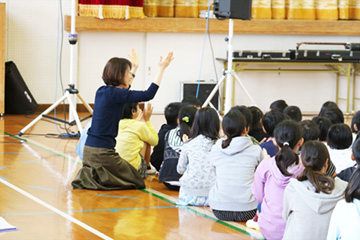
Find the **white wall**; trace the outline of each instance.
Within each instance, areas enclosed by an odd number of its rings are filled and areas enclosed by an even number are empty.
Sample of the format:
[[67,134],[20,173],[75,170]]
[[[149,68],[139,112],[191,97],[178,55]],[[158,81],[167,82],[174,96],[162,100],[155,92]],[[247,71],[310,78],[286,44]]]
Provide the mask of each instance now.
[[[164,107],[170,102],[181,100],[180,91],[180,81],[196,81],[199,77],[204,37],[204,34],[174,33],[98,32],[79,32],[78,51],[78,69],[77,86],[82,97],[89,103],[93,103],[96,89],[103,84],[101,77],[103,67],[108,59],[115,56],[127,57],[132,47],[140,54],[140,66],[133,87],[135,89],[143,89],[148,86],[156,72],[159,55],[165,56],[169,51],[174,51],[175,59],[165,73],[162,85],[153,102],[156,112],[162,112]],[[62,95],[59,84],[56,92],[56,75],[58,22],[59,0],[7,0],[7,33],[6,60],[15,62],[27,84],[38,103],[43,104],[49,104]],[[283,98],[291,105],[297,105],[305,112],[317,112],[324,101],[335,100],[335,73],[267,73],[253,72],[251,73],[239,73],[239,77],[256,103],[263,111],[267,111],[270,103],[277,99]],[[359,36],[310,36],[288,35],[245,35],[235,34],[233,41],[233,50],[282,50],[295,49],[296,43],[301,42],[360,42]],[[222,63],[216,60],[216,75],[208,37],[206,43],[201,75],[202,80],[215,80],[221,77]],[[62,55],[62,78],[66,88],[69,81],[69,67],[70,63],[69,46],[67,39],[68,33],[64,31],[64,45]],[[224,39],[228,34],[211,34],[211,40],[215,57],[226,57],[227,45]],[[251,105],[251,101],[246,97],[240,86],[236,85],[235,104]],[[62,0],[63,14],[70,14],[70,0]],[[342,76],[340,84],[341,96],[346,97],[346,79]],[[345,102],[341,101],[339,105],[345,112],[346,108]],[[299,66],[290,66],[294,68]]]

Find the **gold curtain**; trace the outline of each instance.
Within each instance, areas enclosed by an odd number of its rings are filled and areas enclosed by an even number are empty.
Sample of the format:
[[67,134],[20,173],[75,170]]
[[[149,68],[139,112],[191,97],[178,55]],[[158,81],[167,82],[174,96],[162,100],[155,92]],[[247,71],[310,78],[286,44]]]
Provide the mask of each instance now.
[[360,19],[360,1],[358,0],[338,0],[339,2],[339,19]]
[[145,16],[143,10],[143,0],[78,0],[78,10],[79,16],[90,16],[100,18],[100,19],[105,18],[123,19],[138,18],[144,18]]
[[283,19],[306,20],[327,20],[350,19],[360,19],[360,0],[252,0],[252,19]]

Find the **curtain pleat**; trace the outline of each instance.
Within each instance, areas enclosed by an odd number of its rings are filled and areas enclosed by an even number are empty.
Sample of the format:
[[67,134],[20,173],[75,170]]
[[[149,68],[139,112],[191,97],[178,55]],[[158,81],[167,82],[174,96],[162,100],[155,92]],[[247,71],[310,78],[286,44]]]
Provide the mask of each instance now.
[[143,0],[78,0],[78,10],[79,16],[90,16],[100,18],[128,19],[133,18],[144,18],[145,16],[143,10]]
[[[79,0],[78,9],[79,16],[91,16],[101,18],[113,18],[122,19],[152,17],[190,17],[195,18],[199,17],[199,12],[208,10],[208,6],[209,0]],[[360,19],[360,0],[252,0],[252,19],[281,19],[304,20],[335,20]],[[212,5],[214,0],[210,0]]]
[[252,1],[252,18],[255,19],[271,19],[272,17],[272,15],[271,0],[255,0],[257,1]]
[[350,19],[360,19],[360,0],[252,0],[252,19],[281,19],[304,20],[327,20]]

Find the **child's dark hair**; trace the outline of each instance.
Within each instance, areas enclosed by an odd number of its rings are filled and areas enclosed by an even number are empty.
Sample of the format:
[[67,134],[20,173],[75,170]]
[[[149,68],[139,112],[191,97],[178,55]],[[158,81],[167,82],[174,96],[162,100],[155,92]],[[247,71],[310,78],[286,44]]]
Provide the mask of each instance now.
[[180,107],[181,109],[181,104],[178,102],[172,102],[165,107],[164,112],[165,118],[168,125],[177,125],[177,120],[179,115]]
[[227,137],[227,139],[223,140],[222,143],[222,149],[227,148],[230,144],[233,138],[240,136],[241,136],[245,129],[246,125],[246,120],[243,114],[240,112],[236,110],[230,110],[224,117],[222,123],[222,127],[224,132]]
[[318,126],[320,130],[319,140],[322,141],[326,141],[327,137],[327,134],[329,129],[332,125],[332,122],[326,117],[322,116],[318,116],[316,117],[315,117],[311,120]]
[[328,132],[327,139],[327,143],[330,148],[335,149],[346,149],[350,147],[352,143],[352,134],[351,130],[349,126],[343,123],[339,123],[331,126]]
[[310,140],[305,143],[302,147],[301,154],[301,160],[304,167],[303,172],[296,178],[301,181],[309,180],[315,188],[317,193],[323,192],[329,194],[334,189],[335,185],[334,180],[329,176],[324,173],[319,172],[323,169],[325,164],[330,158],[327,148],[324,144],[319,141]]
[[358,140],[355,140],[352,146],[352,150],[353,156],[357,164],[360,166],[360,139],[356,139]]
[[180,128],[179,135],[182,140],[183,135],[185,134],[188,136],[190,136],[191,130],[197,110],[195,107],[191,106],[185,106],[180,109],[179,116],[179,124]]
[[[360,129],[360,111],[357,111],[354,115],[351,122],[351,128],[353,132],[357,133]],[[357,131],[354,127],[355,124],[357,128]]]
[[252,135],[254,131],[261,130],[262,130],[262,125],[261,121],[264,115],[263,113],[258,107],[254,106],[249,106],[251,107],[248,107],[252,115],[252,121],[250,127],[249,135]]
[[280,148],[279,152],[275,156],[276,165],[284,176],[292,176],[292,174],[288,172],[287,168],[295,163],[295,164],[299,164],[299,158],[297,154],[293,150],[296,146],[302,137],[302,131],[299,123],[292,120],[284,120],[283,122],[279,123],[276,127],[274,131],[275,140]]
[[231,110],[237,110],[241,112],[245,118],[246,120],[246,128],[249,128],[251,124],[252,120],[252,114],[248,107],[243,105],[239,106],[235,106],[230,109]]
[[322,104],[320,111],[318,115],[320,116],[324,116],[324,112],[325,113],[327,109],[332,108],[338,108],[338,106],[335,102],[331,101],[326,101],[326,102]]
[[287,115],[293,120],[297,122],[300,122],[302,119],[302,113],[299,107],[295,106],[290,106],[286,107],[283,111],[283,113]]
[[121,119],[132,119],[133,114],[133,110],[137,111],[137,109],[138,103],[136,102],[134,103],[125,103],[124,106],[123,114]]
[[285,120],[285,115],[281,112],[277,110],[272,110],[268,112],[267,112],[262,119],[262,122],[265,130],[268,135],[272,137],[274,136],[274,130],[277,125],[284,120]]
[[349,203],[353,202],[354,199],[356,199],[360,200],[360,167],[358,167],[353,173],[349,180],[348,184],[345,190],[345,201]]
[[330,119],[330,121],[334,124],[340,123],[344,123],[344,117],[343,113],[339,108],[335,107],[331,108],[329,108],[325,111],[323,116],[324,116]]
[[200,100],[194,96],[189,95],[187,96],[186,96],[182,99],[181,104],[182,107],[187,106],[193,106],[197,108],[200,108],[201,106],[202,105]]
[[220,121],[217,112],[213,109],[209,107],[205,107],[200,109],[196,112],[196,113],[194,122],[192,128],[191,138],[194,138],[199,135],[203,135],[213,140],[219,139]]
[[311,140],[318,140],[320,135],[320,130],[318,126],[313,121],[309,120],[304,120],[300,122],[300,126],[302,127],[303,136],[304,140],[304,142]]
[[285,101],[285,100],[280,99],[278,100],[277,100],[271,103],[270,105],[270,109],[273,110],[277,110],[281,112],[283,112],[286,107],[288,106],[286,102]]
[[102,78],[105,84],[109,86],[118,86],[122,84],[124,84],[124,77],[127,70],[129,68],[131,69],[132,65],[130,61],[124,58],[120,58],[114,57],[109,60],[106,64],[103,71]]

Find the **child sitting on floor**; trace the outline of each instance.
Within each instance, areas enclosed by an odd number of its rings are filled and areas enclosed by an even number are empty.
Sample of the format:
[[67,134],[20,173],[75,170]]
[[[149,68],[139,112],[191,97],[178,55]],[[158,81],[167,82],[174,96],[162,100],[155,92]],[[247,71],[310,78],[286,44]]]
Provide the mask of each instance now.
[[[116,143],[115,150],[119,153],[120,157],[129,162],[132,166],[136,168],[144,179],[148,174],[155,174],[157,171],[148,171],[148,169],[151,170],[149,159],[144,158],[146,150],[147,144],[154,146],[158,143],[158,137],[156,132],[153,126],[150,121],[150,119],[152,112],[152,107],[150,103],[148,103],[146,108],[143,113],[139,107],[139,103],[126,103],[124,106],[123,116],[119,123],[119,133],[116,139]],[[144,122],[139,121],[142,118]]]
[[285,120],[285,116],[283,113],[276,110],[271,110],[265,114],[262,120],[264,131],[270,136],[266,141],[261,143],[260,146],[261,148],[266,150],[268,155],[271,157],[275,156],[276,154],[279,150],[278,146],[275,145],[274,130],[277,125],[284,120]]
[[351,160],[351,156],[352,134],[350,127],[347,125],[342,123],[338,123],[331,126],[328,132],[327,139],[327,145],[331,161],[334,163],[337,173],[345,169],[354,165],[353,161]]
[[286,223],[282,217],[284,191],[291,178],[295,178],[302,172],[303,168],[300,163],[297,153],[303,142],[302,131],[299,123],[292,120],[285,120],[278,125],[275,129],[274,134],[276,142],[280,149],[276,156],[269,159],[265,159],[260,163],[255,172],[254,181],[252,187],[252,192],[254,195],[256,201],[261,204],[261,211],[258,218],[258,222],[261,232],[266,239],[282,239]]
[[350,178],[353,173],[358,167],[360,163],[360,139],[356,139],[352,146],[352,150],[351,159],[356,162],[354,165],[347,168],[338,173],[337,177],[338,177],[343,180],[348,182]]
[[[164,184],[169,190],[179,190],[180,186],[179,180],[181,176],[177,171],[177,167],[178,161],[180,154],[180,152],[174,150],[170,145],[171,140],[170,135],[174,137],[176,135],[170,134],[170,130],[165,136],[165,144],[164,155],[163,159],[164,159],[159,172],[159,182]],[[177,137],[181,140],[181,143],[186,142],[183,140],[186,140],[190,134],[190,130],[192,126],[195,116],[197,109],[191,106],[181,107],[178,119],[179,125],[179,131],[175,132]]]
[[352,175],[349,181],[348,185],[345,190],[345,200],[340,200],[335,207],[332,214],[329,226],[327,237],[328,240],[343,239],[359,239],[360,233],[360,176],[360,168],[358,168]]
[[264,132],[263,128],[262,119],[264,115],[263,113],[258,107],[254,106],[250,106],[249,109],[252,114],[252,121],[250,127],[249,133],[248,134],[253,137],[260,143],[266,141],[266,140],[269,136],[268,134]]
[[150,160],[151,164],[154,166],[157,171],[159,171],[164,158],[164,151],[165,143],[164,141],[166,133],[171,130],[177,127],[177,121],[179,113],[181,106],[179,102],[175,102],[168,104],[165,108],[164,113],[166,121],[166,124],[163,124],[160,129],[158,133],[158,137],[159,139],[158,143],[153,149]]
[[283,238],[283,240],[299,240],[311,238],[312,239],[326,239],[331,214],[337,202],[342,199],[347,183],[336,177],[334,179],[326,174],[330,157],[325,145],[318,141],[309,140],[302,146],[301,155],[301,162],[304,167],[303,172],[295,179],[291,179],[284,192],[283,217],[286,222],[286,226]]
[[210,189],[215,183],[215,173],[213,168],[210,163],[209,155],[212,147],[219,137],[220,121],[217,112],[208,106],[197,111],[190,135],[190,140],[185,143],[182,147],[177,168],[178,173],[184,175],[180,178],[179,205],[209,206],[208,196]]
[[246,221],[254,217],[256,213],[257,203],[251,191],[251,186],[253,182],[255,169],[263,157],[261,147],[252,143],[251,139],[245,136],[246,130],[246,120],[242,113],[236,110],[232,110],[224,116],[222,123],[222,128],[227,138],[220,139],[213,147],[210,154],[210,161],[215,170],[216,176],[216,183],[211,189],[209,195],[209,204],[214,214],[218,219],[228,221]]

